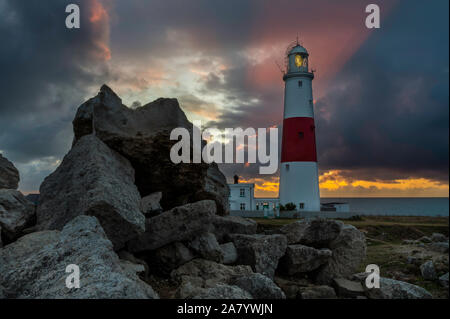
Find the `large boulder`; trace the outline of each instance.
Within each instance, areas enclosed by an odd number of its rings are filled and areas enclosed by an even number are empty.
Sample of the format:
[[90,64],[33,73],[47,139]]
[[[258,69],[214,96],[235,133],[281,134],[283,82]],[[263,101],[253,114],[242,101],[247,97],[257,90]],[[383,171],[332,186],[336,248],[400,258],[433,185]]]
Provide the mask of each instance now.
[[448,241],[448,238],[444,235],[440,233],[433,233],[431,237],[431,240],[434,242],[444,242]]
[[57,169],[45,179],[40,188],[40,201],[37,211],[38,229],[43,230],[61,230],[67,222],[79,215],[92,215],[97,217],[109,238],[113,243],[116,249],[121,248],[125,242],[138,235],[143,233],[145,229],[145,217],[139,210],[140,195],[134,183],[134,171],[128,160],[109,148],[94,135],[87,135],[78,140]]
[[286,297],[283,291],[269,278],[259,273],[255,273],[249,275],[241,276],[231,279],[230,284],[237,286],[248,292],[256,299],[285,299]]
[[223,263],[226,264],[232,264],[236,262],[238,257],[237,251],[236,248],[232,242],[230,242],[220,245],[223,257]]
[[326,264],[320,267],[317,272],[316,279],[317,282],[323,284],[330,284],[334,278],[342,277],[346,277],[354,273],[366,256],[366,243],[364,234],[351,225],[343,225],[339,234],[329,245],[329,249],[332,251],[332,255]]
[[421,265],[420,268],[421,273],[422,277],[426,280],[435,280],[438,278],[433,261],[431,260],[429,260]]
[[330,243],[337,238],[341,231],[343,224],[342,222],[328,219],[318,218],[312,219],[304,219],[281,227],[280,232],[287,237],[288,244],[301,244],[318,248],[324,248],[329,247]]
[[297,298],[302,299],[336,299],[337,297],[335,291],[332,287],[324,285],[321,285],[317,286],[300,287],[297,296]]
[[366,294],[368,298],[373,299],[431,299],[432,295],[428,291],[423,288],[409,283],[386,278],[380,276],[380,288],[372,288],[370,289],[366,288]]
[[33,203],[29,202],[21,192],[11,189],[0,189],[0,222],[1,230],[0,232],[9,242],[14,240],[21,236],[24,229],[35,222],[35,207]]
[[176,298],[191,298],[203,292],[205,288],[212,288],[219,284],[229,284],[233,278],[252,274],[253,272],[249,266],[238,265],[240,266],[228,266],[211,261],[202,259],[195,259],[174,270],[171,274],[172,279],[179,284],[176,294]]
[[257,222],[253,220],[237,216],[215,216],[212,222],[214,226],[214,233],[216,237],[219,242],[223,242],[227,240],[230,234],[245,234],[249,235],[256,234],[257,230]]
[[129,250],[133,252],[139,252],[156,249],[176,241],[187,241],[192,239],[200,233],[209,231],[211,227],[211,221],[216,212],[216,205],[214,201],[210,200],[204,200],[174,208],[161,214],[146,220],[146,229],[145,233],[128,243]]
[[162,191],[161,205],[166,210],[182,205],[210,198],[216,202],[218,214],[227,215],[229,211],[228,203],[229,189],[225,178],[215,163],[182,163],[176,164],[171,161],[170,150],[177,141],[169,139],[171,131],[176,128],[185,128],[192,134],[193,128],[180,107],[176,99],[161,98],[136,109],[129,108],[122,104],[122,100],[107,86],[103,84],[98,95],[80,106],[73,122],[75,141],[79,140],[82,136],[94,133],[110,147],[129,159],[136,172],[136,184],[143,198],[156,191]]
[[169,275],[171,271],[188,262],[194,258],[194,254],[181,242],[174,242],[162,247],[157,249],[150,254],[149,261],[151,268],[160,273],[165,275]]
[[191,299],[216,299],[220,300],[227,299],[253,299],[252,295],[248,292],[244,290],[237,286],[221,284],[217,284],[215,287],[203,289],[195,296]]
[[331,250],[327,249],[319,249],[297,244],[299,245],[288,245],[286,251],[285,255],[280,259],[279,268],[285,273],[289,275],[293,275],[299,273],[303,273],[310,272],[316,269],[327,262],[331,258],[332,254]]
[[333,285],[339,296],[345,298],[356,298],[359,296],[365,296],[365,290],[363,286],[360,281],[356,281],[348,280],[344,278],[335,278],[333,281]]
[[162,197],[162,193],[160,192],[156,192],[142,198],[140,203],[140,207],[143,214],[147,217],[152,217],[157,215],[161,213],[162,212],[162,208],[160,204],[160,201]]
[[[139,279],[136,275],[124,270],[121,266],[120,260],[113,250],[113,246],[95,217],[89,216],[78,216],[67,224],[62,231],[46,231],[34,233],[24,236],[0,250],[0,282],[3,286],[8,298],[67,298],[71,299],[76,298],[86,299],[101,298],[159,298],[151,287]],[[66,267],[72,264],[79,266],[80,272],[80,288],[74,288],[70,289],[66,287],[66,280],[69,275],[66,271]]]
[[198,255],[203,258],[206,259],[218,262],[218,263],[222,263],[224,258],[222,250],[213,233],[207,232],[195,237],[192,241],[188,242],[188,247],[192,250]]
[[287,244],[286,237],[283,235],[278,234],[270,235],[252,235],[234,234],[229,236],[236,247],[238,254],[237,264],[250,265],[254,271],[273,278],[279,260],[285,253]]
[[15,167],[12,163],[0,154],[0,189],[4,188],[7,189],[16,189],[18,188],[18,184],[20,179],[18,170]]

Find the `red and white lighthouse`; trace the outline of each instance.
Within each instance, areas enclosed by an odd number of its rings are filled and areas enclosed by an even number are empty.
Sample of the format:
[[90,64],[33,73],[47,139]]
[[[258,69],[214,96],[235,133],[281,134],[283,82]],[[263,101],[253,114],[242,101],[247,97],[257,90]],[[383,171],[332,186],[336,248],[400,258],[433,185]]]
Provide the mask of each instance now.
[[314,74],[309,70],[308,51],[298,43],[287,50],[287,69],[283,79],[285,83],[284,112],[281,159],[279,196],[281,204],[294,203],[299,210],[320,211],[320,197],[318,181],[318,173],[314,119],[312,85]]

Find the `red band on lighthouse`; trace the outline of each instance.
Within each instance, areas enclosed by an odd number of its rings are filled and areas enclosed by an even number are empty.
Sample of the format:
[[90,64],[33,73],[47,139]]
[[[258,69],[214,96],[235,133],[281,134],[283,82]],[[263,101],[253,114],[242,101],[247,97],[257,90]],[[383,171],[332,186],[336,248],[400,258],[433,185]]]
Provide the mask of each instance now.
[[295,117],[284,119],[283,124],[282,152],[281,157],[281,162],[301,162],[305,161],[310,162],[317,162],[314,119],[309,117]]

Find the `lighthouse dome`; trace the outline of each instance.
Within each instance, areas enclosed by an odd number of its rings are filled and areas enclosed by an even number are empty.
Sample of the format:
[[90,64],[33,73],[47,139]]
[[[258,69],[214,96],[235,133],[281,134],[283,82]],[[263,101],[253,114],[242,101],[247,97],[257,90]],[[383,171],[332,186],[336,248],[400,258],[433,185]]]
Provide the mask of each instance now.
[[307,50],[302,46],[298,44],[292,48],[289,53],[289,54],[293,54],[300,53],[308,54]]

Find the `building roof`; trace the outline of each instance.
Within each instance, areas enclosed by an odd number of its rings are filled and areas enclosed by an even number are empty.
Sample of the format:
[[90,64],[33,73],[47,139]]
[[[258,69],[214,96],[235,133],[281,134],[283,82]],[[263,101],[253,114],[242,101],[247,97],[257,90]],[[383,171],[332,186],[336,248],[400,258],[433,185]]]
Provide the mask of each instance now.
[[302,46],[298,44],[290,50],[289,54],[302,53],[308,54],[307,50]]

